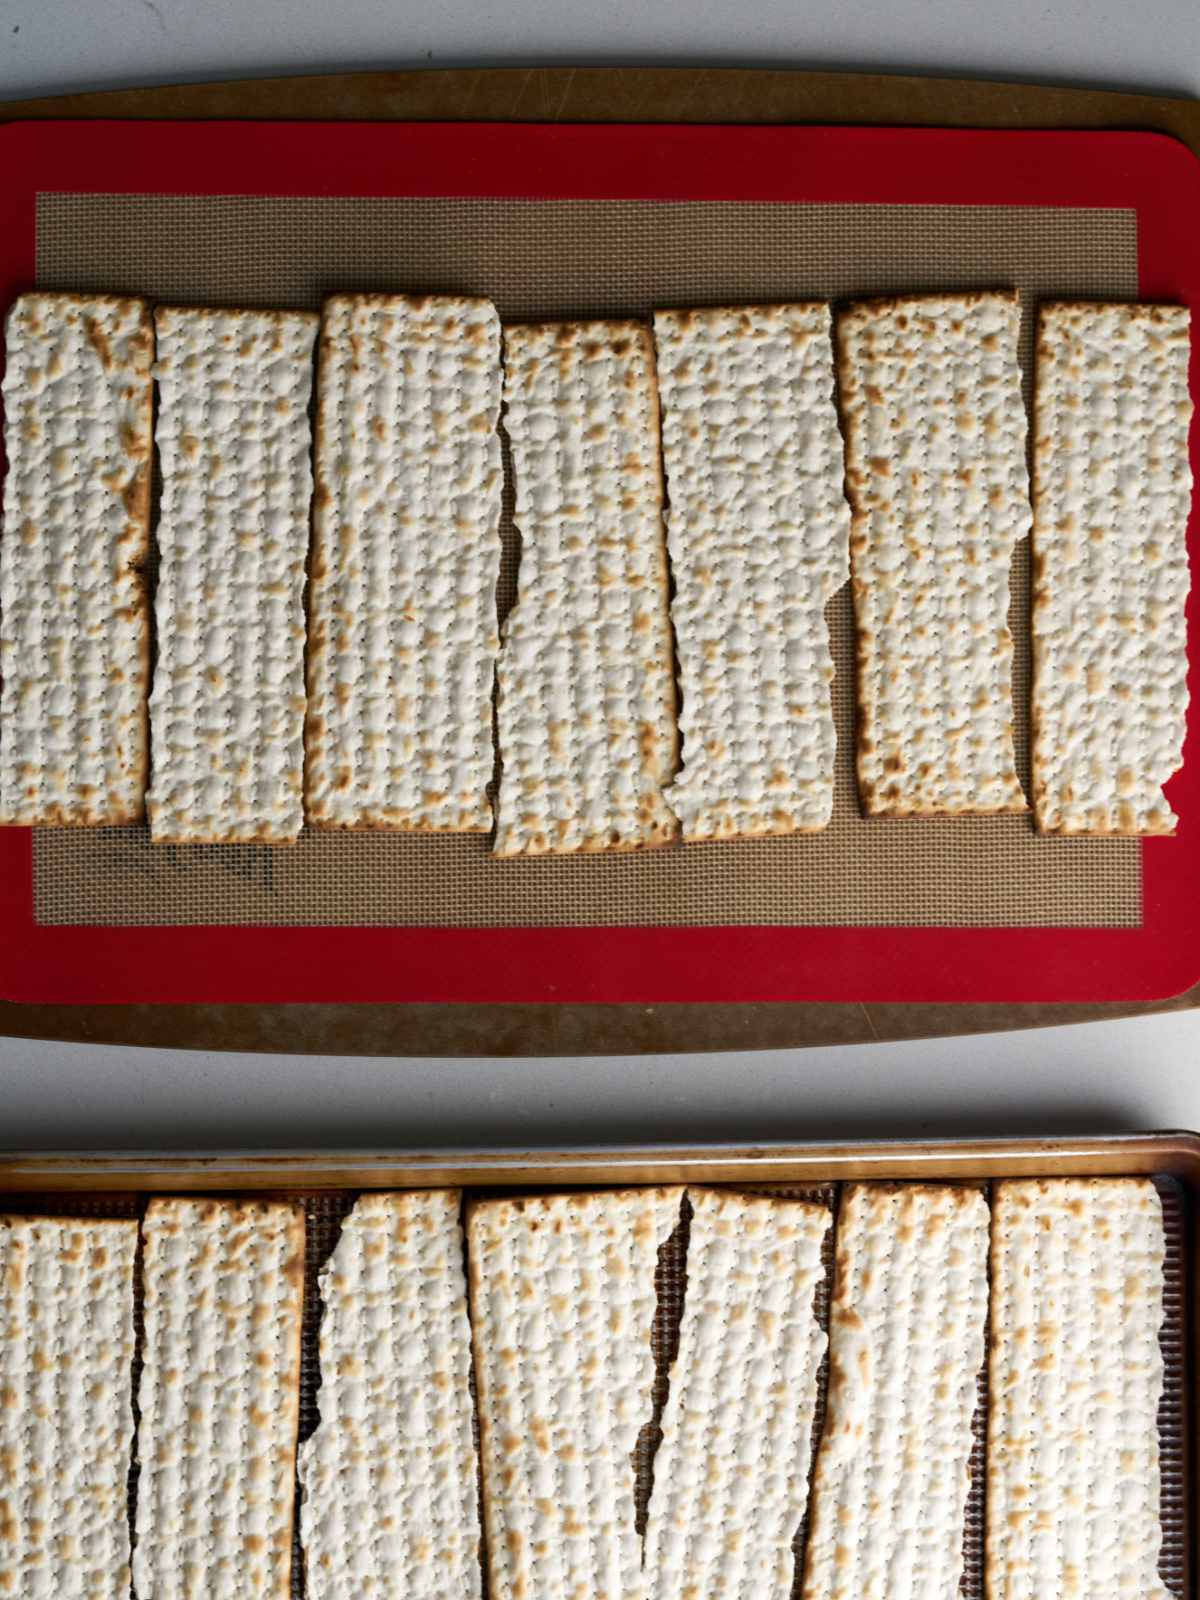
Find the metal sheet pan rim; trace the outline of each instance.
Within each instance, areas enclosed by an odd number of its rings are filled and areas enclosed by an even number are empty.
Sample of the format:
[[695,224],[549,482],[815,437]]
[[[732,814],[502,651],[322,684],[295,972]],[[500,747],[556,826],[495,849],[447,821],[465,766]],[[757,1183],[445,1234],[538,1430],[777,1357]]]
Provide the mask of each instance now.
[[[317,1273],[358,1190],[453,1186],[494,1194],[509,1186],[525,1189],[619,1186],[662,1181],[716,1183],[787,1193],[835,1186],[853,1179],[978,1181],[1007,1176],[1109,1175],[1154,1177],[1174,1220],[1166,1352],[1171,1385],[1164,1392],[1164,1535],[1167,1566],[1160,1569],[1180,1600],[1197,1600],[1189,1554],[1198,1529],[1191,1485],[1196,1392],[1200,1231],[1194,1225],[1200,1194],[1200,1135],[1185,1131],[1045,1138],[985,1138],[841,1142],[616,1146],[462,1152],[386,1150],[243,1152],[0,1152],[0,1208],[26,1214],[141,1216],[152,1194],[199,1193],[221,1196],[273,1193],[303,1196],[306,1213],[307,1356],[301,1379],[311,1425],[316,1380]],[[963,1591],[979,1599],[980,1502],[976,1500],[965,1546],[974,1580]],[[302,1597],[303,1586],[297,1578],[291,1592]]]
[[472,1174],[487,1182],[606,1181],[606,1175],[682,1178],[720,1173],[726,1180],[857,1175],[863,1168],[882,1175],[950,1174],[997,1176],[1006,1172],[1071,1170],[1167,1172],[1200,1185],[1200,1134],[1185,1129],[1036,1139],[1025,1138],[905,1139],[891,1140],[623,1145],[574,1145],[566,1148],[424,1149],[391,1148],[173,1151],[12,1151],[0,1153],[0,1188],[28,1190],[68,1187],[201,1183],[206,1187],[248,1185],[252,1187],[321,1186],[360,1187],[383,1184],[467,1181]]

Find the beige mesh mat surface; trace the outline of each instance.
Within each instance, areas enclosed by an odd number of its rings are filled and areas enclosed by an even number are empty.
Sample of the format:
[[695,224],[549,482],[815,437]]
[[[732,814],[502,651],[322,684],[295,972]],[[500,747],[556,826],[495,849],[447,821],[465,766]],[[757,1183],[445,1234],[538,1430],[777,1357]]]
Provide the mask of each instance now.
[[[1187,1353],[1187,1256],[1188,1204],[1184,1190],[1171,1178],[1156,1179],[1163,1203],[1165,1238],[1164,1322],[1160,1337],[1164,1366],[1164,1386],[1159,1418],[1163,1539],[1158,1567],[1164,1584],[1180,1599],[1190,1593],[1189,1488],[1187,1470],[1190,1365]],[[670,1366],[676,1352],[686,1286],[687,1211],[683,1222],[661,1249],[656,1279],[658,1306],[652,1332],[656,1371],[650,1416],[640,1436],[633,1463],[638,1531],[643,1532]],[[303,1195],[307,1224],[305,1293],[301,1359],[300,1442],[306,1440],[318,1423],[320,1297],[317,1274],[337,1244],[343,1220],[353,1208],[356,1192],[334,1191]],[[964,1541],[964,1571],[960,1589],[963,1600],[984,1600],[983,1541],[987,1400],[986,1362],[980,1374]],[[36,1196],[0,1196],[0,1211],[93,1216],[136,1216],[144,1211],[147,1197],[130,1195]],[[838,1184],[732,1185],[817,1201],[837,1210]],[[835,1242],[832,1228],[825,1240],[826,1275],[814,1297],[814,1311],[823,1328],[828,1327],[830,1283]],[[302,1600],[305,1594],[298,1531],[293,1544],[292,1600]],[[814,1437],[818,1439],[824,1418],[827,1359],[822,1362]],[[141,1358],[142,1322],[140,1292],[135,1311],[136,1342],[134,1368],[135,1395]],[[792,1596],[798,1600],[806,1529],[802,1523],[794,1543],[798,1573]],[[138,1470],[135,1462],[130,1476],[129,1509],[132,1529]],[[481,1551],[486,1594],[486,1551]],[[513,1193],[493,1190],[472,1193]]]
[[[160,300],[315,309],[329,290],[425,290],[489,295],[505,319],[647,315],[654,307],[832,297],[936,288],[1014,286],[1026,297],[1022,359],[1028,385],[1031,303],[1039,296],[1137,296],[1136,217],[1132,211],[961,207],[804,206],[694,202],[232,198],[55,194],[38,197],[38,283],[55,288],[135,290]],[[833,693],[839,744],[833,823],[820,835],[693,845],[629,856],[496,861],[485,836],[305,835],[294,849],[241,846],[156,847],[141,829],[41,830],[35,838],[35,908],[41,923],[507,926],[536,925],[776,925],[1137,926],[1140,922],[1140,848],[1137,840],[1038,839],[1026,817],[866,822],[859,814],[854,783],[851,600],[844,589],[828,606],[837,672]],[[1018,769],[1028,787],[1028,550],[1022,546],[1012,577]],[[512,602],[518,554],[509,489],[503,526],[505,553],[498,600],[502,615]]]

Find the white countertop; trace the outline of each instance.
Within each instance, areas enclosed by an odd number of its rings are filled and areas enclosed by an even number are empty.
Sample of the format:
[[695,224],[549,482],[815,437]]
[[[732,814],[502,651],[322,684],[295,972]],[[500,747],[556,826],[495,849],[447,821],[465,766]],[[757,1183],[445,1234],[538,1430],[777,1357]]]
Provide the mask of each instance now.
[[1105,1023],[966,1038],[733,1054],[490,1060],[255,1055],[0,1040],[0,1148],[470,1148],[828,1139],[934,1135],[1072,1134],[1200,1126],[1200,1011]]
[[1194,95],[1200,93],[1200,6],[1189,0],[875,0],[547,0],[202,0],[0,0],[0,93],[10,95],[247,75],[436,65],[729,64],[881,70],[1033,79]]
[[[410,1148],[621,1142],[790,1139],[919,1134],[1058,1133],[1200,1126],[1200,1011],[1118,1022],[949,1040],[739,1054],[525,1061],[286,1057],[80,1046],[0,1039],[0,1148],[395,1146]],[[738,64],[929,72],[1200,94],[1200,4],[1195,0],[816,0],[600,0],[334,0],[0,0],[0,97],[256,74],[413,66],[552,64]]]

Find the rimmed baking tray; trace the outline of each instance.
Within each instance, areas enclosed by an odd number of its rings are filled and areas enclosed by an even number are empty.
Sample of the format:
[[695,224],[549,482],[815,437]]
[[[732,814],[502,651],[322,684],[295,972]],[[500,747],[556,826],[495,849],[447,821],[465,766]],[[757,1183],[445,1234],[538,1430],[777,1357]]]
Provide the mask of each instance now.
[[[366,1189],[459,1186],[470,1192],[644,1183],[713,1183],[805,1195],[835,1206],[840,1183],[856,1179],[899,1180],[940,1179],[985,1186],[1005,1176],[1149,1176],[1162,1196],[1167,1243],[1164,1327],[1161,1336],[1166,1380],[1159,1421],[1162,1468],[1162,1581],[1182,1600],[1195,1596],[1192,1554],[1197,1528],[1192,1447],[1198,1350],[1196,1205],[1200,1192],[1200,1135],[1182,1132],[1098,1138],[636,1148],[549,1152],[360,1152],[196,1155],[49,1154],[0,1155],[0,1210],[113,1216],[139,1215],[150,1194],[201,1192],[226,1195],[283,1194],[303,1199],[307,1220],[306,1287],[301,1380],[301,1438],[317,1424],[319,1300],[316,1277],[357,1194]],[[638,1509],[644,1509],[666,1370],[673,1356],[685,1283],[682,1267],[685,1238],[681,1228],[660,1256],[654,1341],[658,1368],[655,1415],[643,1432],[636,1461]],[[982,1598],[986,1384],[982,1373],[965,1540],[964,1600]],[[303,1600],[303,1573],[297,1550],[293,1565],[293,1596]],[[827,1316],[827,1294],[817,1298],[818,1315]],[[800,1558],[805,1532],[799,1529],[796,1546]]]
[[[648,314],[656,304],[734,303],[999,283],[1022,288],[1027,364],[1035,300],[1070,295],[1200,302],[1200,166],[1179,142],[1151,133],[879,128],[429,123],[121,123],[13,123],[0,130],[0,300],[25,287],[137,289],[160,301],[317,306],[329,288],[431,289],[491,294],[506,320]],[[1200,831],[1189,825],[1200,783],[1194,760],[1171,783],[1180,837],[1137,841],[1038,839],[1026,817],[871,823],[861,817],[853,786],[853,630],[845,591],[830,605],[839,752],[833,823],[818,835],[597,857],[501,862],[475,837],[305,832],[294,849],[152,846],[145,828],[0,833],[0,981],[9,997],[34,1000],[211,1001],[601,1002],[1162,998],[1196,979]],[[1028,751],[1025,557],[1013,569],[1017,759]],[[520,541],[506,536],[498,600],[510,604]]]
[[[1200,155],[1200,101],[1118,91],[963,79],[733,67],[512,67],[363,72],[152,87],[10,101],[1,108],[9,119],[122,119],[394,121],[480,120],[502,123],[813,124],[1029,129],[1153,130],[1171,135]],[[892,1002],[868,1000],[863,986],[843,1002],[721,1001],[708,991],[698,1000],[629,1004],[551,1000],[396,1003],[318,1000],[310,987],[300,1003],[267,997],[233,1006],[196,997],[186,1003],[114,1004],[51,999],[18,1005],[0,1001],[0,1023],[10,1033],[42,1038],[308,1052],[541,1055],[771,1047],[920,1037],[1082,1020],[1200,1003],[1200,986],[1174,1001],[1147,1001],[1101,960],[1109,991],[1085,1002],[1017,1000],[934,1002],[930,991]],[[1181,984],[1164,972],[1155,972],[1155,993],[1166,994]],[[290,957],[282,951],[278,965],[286,973]]]

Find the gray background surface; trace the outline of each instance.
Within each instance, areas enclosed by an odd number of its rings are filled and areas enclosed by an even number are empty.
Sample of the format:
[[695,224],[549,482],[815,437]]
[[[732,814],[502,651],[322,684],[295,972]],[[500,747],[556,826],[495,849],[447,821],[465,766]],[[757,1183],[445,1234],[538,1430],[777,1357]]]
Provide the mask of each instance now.
[[[394,1145],[410,1148],[680,1140],[744,1140],[929,1133],[1105,1131],[1200,1124],[1200,1012],[1187,1012],[1121,1022],[963,1039],[755,1054],[505,1062],[246,1056],[0,1041],[0,1146],[10,1148],[159,1146],[172,1148]],[[1190,0],[824,0],[485,0],[14,0],[0,0],[0,96],[287,72],[430,65],[515,64],[711,63],[927,72],[1200,94],[1200,3]]]
[[431,65],[610,64],[762,64],[1021,78],[1187,94],[1200,94],[1200,9],[1195,0],[795,0],[146,0],[144,0],[2,0],[0,88],[10,95],[269,73]]
[[1196,1126],[1200,1121],[1200,1088],[1195,1080],[1200,1013],[1191,1012],[1006,1035],[756,1053],[509,1061],[270,1056],[0,1041],[0,1149],[378,1147],[455,1149],[679,1142],[730,1142],[1006,1133],[1063,1134]]

